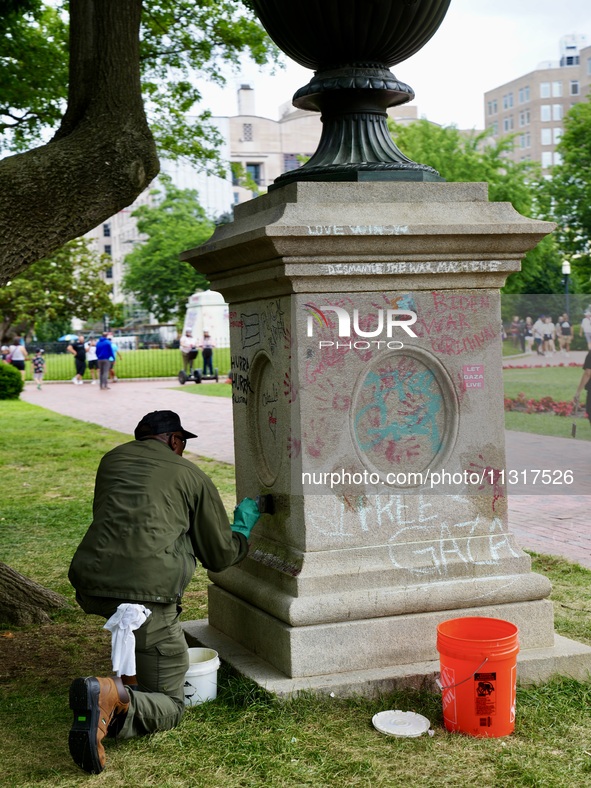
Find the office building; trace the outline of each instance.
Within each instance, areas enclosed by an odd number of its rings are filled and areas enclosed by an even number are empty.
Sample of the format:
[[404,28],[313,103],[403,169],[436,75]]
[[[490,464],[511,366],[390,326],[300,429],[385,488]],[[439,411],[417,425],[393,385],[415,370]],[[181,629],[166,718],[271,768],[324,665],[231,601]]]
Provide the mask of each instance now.
[[486,92],[484,96],[485,125],[495,140],[515,134],[515,147],[508,157],[515,161],[536,161],[540,163],[544,174],[548,174],[553,165],[560,163],[560,156],[556,149],[564,130],[564,117],[575,103],[587,100],[591,86],[591,47],[588,43],[586,36],[573,34],[562,37],[559,44],[560,56],[558,61],[543,61],[531,72]]

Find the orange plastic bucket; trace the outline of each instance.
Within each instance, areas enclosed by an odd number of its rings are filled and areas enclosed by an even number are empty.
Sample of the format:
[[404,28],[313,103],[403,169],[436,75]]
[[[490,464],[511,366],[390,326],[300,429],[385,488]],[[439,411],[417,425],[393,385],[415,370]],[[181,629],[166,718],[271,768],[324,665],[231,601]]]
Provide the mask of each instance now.
[[480,617],[464,617],[445,621],[437,626],[437,648],[439,652],[441,673],[439,683],[442,690],[443,715],[446,729],[478,737],[501,737],[513,733],[515,723],[516,691],[516,660],[519,649],[517,626],[505,620]]

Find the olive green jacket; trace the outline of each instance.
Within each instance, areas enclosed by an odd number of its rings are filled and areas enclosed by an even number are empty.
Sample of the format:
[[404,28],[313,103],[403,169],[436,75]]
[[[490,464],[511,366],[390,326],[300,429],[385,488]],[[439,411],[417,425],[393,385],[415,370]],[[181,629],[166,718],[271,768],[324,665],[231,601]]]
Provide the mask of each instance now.
[[109,452],[102,458],[96,477],[92,523],[75,553],[69,569],[69,579],[76,590],[86,595],[163,603],[179,601],[195,570],[197,558],[206,569],[218,572],[242,560],[248,552],[248,543],[242,534],[232,532],[225,510],[213,482],[195,464],[177,455],[165,444],[156,440],[127,442]]

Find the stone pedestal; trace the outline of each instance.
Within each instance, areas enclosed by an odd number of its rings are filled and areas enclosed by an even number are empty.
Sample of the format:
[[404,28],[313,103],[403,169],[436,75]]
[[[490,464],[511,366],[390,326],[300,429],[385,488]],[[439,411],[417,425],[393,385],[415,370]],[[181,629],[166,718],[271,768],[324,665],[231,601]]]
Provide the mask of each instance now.
[[[415,676],[436,659],[436,625],[457,615],[507,618],[519,627],[522,653],[551,655],[536,661],[536,678],[555,669],[555,641],[549,581],[530,571],[530,559],[517,545],[507,523],[499,288],[524,256],[553,226],[521,217],[509,204],[488,202],[486,184],[404,183],[294,183],[236,208],[234,222],[219,228],[208,243],[184,255],[230,303],[237,498],[269,491],[275,496],[276,514],[264,516],[252,533],[250,554],[239,566],[211,576],[208,623],[193,628],[200,640],[239,657],[239,668],[264,683],[264,673],[322,687],[339,675],[341,686],[370,688],[370,672],[380,670],[379,687],[388,674]],[[576,644],[576,676],[591,665],[590,652]]]

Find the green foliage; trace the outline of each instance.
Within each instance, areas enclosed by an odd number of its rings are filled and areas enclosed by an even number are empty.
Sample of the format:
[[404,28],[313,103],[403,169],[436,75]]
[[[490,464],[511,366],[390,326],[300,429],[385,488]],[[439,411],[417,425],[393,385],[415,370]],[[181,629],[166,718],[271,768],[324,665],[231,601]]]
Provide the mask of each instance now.
[[71,320],[67,318],[60,320],[47,320],[37,322],[35,326],[35,337],[40,342],[51,342],[56,341],[58,337],[71,332]]
[[[403,126],[391,124],[393,135],[397,144],[404,153],[415,161],[432,166],[449,182],[487,182],[489,186],[489,197],[491,201],[510,202],[517,211],[526,216],[538,215],[538,207],[540,174],[538,164],[531,162],[513,162],[505,155],[513,148],[513,137],[506,137],[493,144],[487,132],[475,133],[462,133],[455,127],[441,127],[423,120]],[[556,240],[552,236],[546,238],[534,249],[527,253],[522,263],[522,270],[509,276],[503,293],[552,293],[561,289],[561,258],[556,245]],[[575,290],[575,281],[570,289]]]
[[545,185],[543,197],[547,215],[559,223],[558,235],[562,256],[570,261],[574,278],[579,281],[581,292],[591,293],[591,104],[589,100],[574,105],[565,116],[564,125],[565,130],[560,142],[558,149],[562,157],[562,164],[553,168],[552,177]]
[[[126,272],[123,283],[124,290],[133,295],[142,308],[154,314],[157,319],[166,322],[177,315],[183,314],[188,298],[193,292],[209,288],[207,280],[187,263],[179,260],[180,253],[201,244],[209,238],[215,226],[206,216],[195,190],[180,189],[173,185],[169,178],[161,176],[160,180],[164,187],[164,195],[155,206],[143,205],[134,212],[139,232],[148,237],[145,242],[137,246],[125,259]],[[154,191],[154,195],[159,196],[160,192]]]
[[14,399],[18,399],[24,386],[20,371],[10,364],[0,361],[0,400]]
[[243,164],[239,162],[231,162],[230,166],[233,184],[237,185],[246,189],[250,190],[253,196],[258,196],[261,191],[259,186],[255,181],[250,173],[248,172]]
[[76,317],[82,320],[94,319],[112,311],[111,288],[102,278],[102,273],[110,263],[110,258],[100,259],[89,251],[86,240],[78,239],[66,244],[52,255],[30,266],[26,272],[16,277],[0,290],[0,327],[3,337],[17,327],[24,335],[34,333],[37,323],[57,322],[61,324]]
[[532,208],[532,193],[530,181],[538,175],[538,167],[532,162],[513,163],[505,155],[513,146],[512,138],[507,137],[493,143],[486,132],[462,133],[455,126],[442,127],[423,119],[404,126],[392,124],[391,128],[396,143],[405,154],[415,161],[434,167],[448,182],[487,182],[489,186],[489,198],[493,201],[510,201],[518,212],[529,216]]
[[[141,37],[140,63],[144,98],[151,128],[160,151],[172,160],[182,156],[199,166],[219,170],[216,151],[220,141],[218,130],[210,123],[211,112],[194,109],[201,99],[199,84],[205,81],[224,84],[224,67],[239,65],[241,54],[246,53],[259,65],[277,59],[277,51],[256,19],[252,11],[234,0],[152,0],[144,4]],[[27,11],[9,14],[3,21],[11,33],[0,40],[0,83],[2,87],[2,112],[10,121],[9,128],[0,126],[0,144],[7,150],[21,150],[40,140],[43,131],[56,128],[64,110],[67,88],[67,25],[63,20],[67,6],[65,0],[50,1],[29,0]],[[0,4],[0,18],[5,17]]]
[[22,151],[41,139],[41,129],[55,127],[63,115],[68,78],[67,39],[67,26],[61,17],[59,8],[47,5],[40,0],[28,0],[28,2],[10,3],[3,2],[0,8],[3,30],[0,42],[0,150]]

